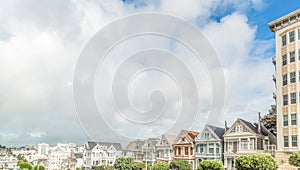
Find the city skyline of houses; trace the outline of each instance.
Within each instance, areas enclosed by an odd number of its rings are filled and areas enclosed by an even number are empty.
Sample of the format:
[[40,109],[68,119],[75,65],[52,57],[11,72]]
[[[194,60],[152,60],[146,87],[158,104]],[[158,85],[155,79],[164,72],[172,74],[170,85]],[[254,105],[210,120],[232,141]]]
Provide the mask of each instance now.
[[[143,162],[152,165],[159,162],[165,162],[169,163],[174,160],[185,160],[189,162],[194,170],[202,160],[219,160],[224,162],[225,167],[232,168],[231,162],[240,154],[253,154],[260,150],[264,153],[274,154],[273,152],[276,148],[276,137],[263,126],[258,123],[251,123],[239,118],[228,128],[226,122],[224,128],[206,124],[199,132],[187,130],[182,130],[177,134],[162,134],[160,138],[136,139],[129,142],[126,146],[122,146],[120,143],[87,141],[86,143],[79,145],[72,143],[67,144],[59,143],[56,145],[50,145],[46,143],[41,143],[34,146],[25,146],[17,148],[10,148],[12,155],[22,155],[30,162],[34,165],[42,164],[49,170],[69,169],[84,168],[91,168],[94,166],[113,166],[115,160],[120,157],[129,157],[133,158],[134,162]],[[7,153],[4,159],[15,160],[14,157],[8,157]],[[11,161],[10,167],[16,166],[16,161]],[[260,138],[262,142],[254,142]]]

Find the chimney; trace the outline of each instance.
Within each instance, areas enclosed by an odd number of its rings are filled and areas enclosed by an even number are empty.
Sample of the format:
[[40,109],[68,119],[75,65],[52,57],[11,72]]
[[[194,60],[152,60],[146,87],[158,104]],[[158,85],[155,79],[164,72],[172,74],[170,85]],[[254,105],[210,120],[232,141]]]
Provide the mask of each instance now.
[[228,129],[227,124],[227,121],[225,121],[225,133]]
[[261,114],[262,113],[258,112],[258,133],[261,133]]

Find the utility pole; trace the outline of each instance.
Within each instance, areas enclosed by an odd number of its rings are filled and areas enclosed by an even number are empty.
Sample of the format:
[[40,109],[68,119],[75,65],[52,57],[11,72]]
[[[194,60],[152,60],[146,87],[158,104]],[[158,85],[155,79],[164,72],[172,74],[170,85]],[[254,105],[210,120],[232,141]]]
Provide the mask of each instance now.
[[147,142],[146,149],[146,156],[145,161],[146,159],[146,167],[145,165],[146,169],[147,170],[147,158],[148,146],[149,144]]

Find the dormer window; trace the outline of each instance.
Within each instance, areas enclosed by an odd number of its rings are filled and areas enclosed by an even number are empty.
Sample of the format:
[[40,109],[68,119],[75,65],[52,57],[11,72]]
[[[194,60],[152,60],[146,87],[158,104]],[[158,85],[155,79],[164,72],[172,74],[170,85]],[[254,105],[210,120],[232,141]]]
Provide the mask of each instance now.
[[238,133],[243,132],[243,126],[241,125],[237,125],[236,128],[236,132]]
[[204,135],[205,140],[208,140],[209,138],[209,133],[206,132]]

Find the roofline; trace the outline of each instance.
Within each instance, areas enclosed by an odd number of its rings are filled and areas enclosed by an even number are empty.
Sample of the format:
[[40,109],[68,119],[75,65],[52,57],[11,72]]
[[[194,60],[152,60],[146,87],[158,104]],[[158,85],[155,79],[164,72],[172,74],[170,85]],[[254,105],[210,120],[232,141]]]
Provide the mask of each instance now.
[[[268,25],[271,31],[274,32],[287,26],[286,23],[284,26],[284,22],[286,22],[286,21],[290,23],[291,23],[290,20],[292,17],[296,17],[296,21],[299,21],[300,19],[300,9],[298,9],[294,11],[281,17],[277,19],[272,21],[273,22],[268,23]],[[277,27],[278,26],[280,27]]]

